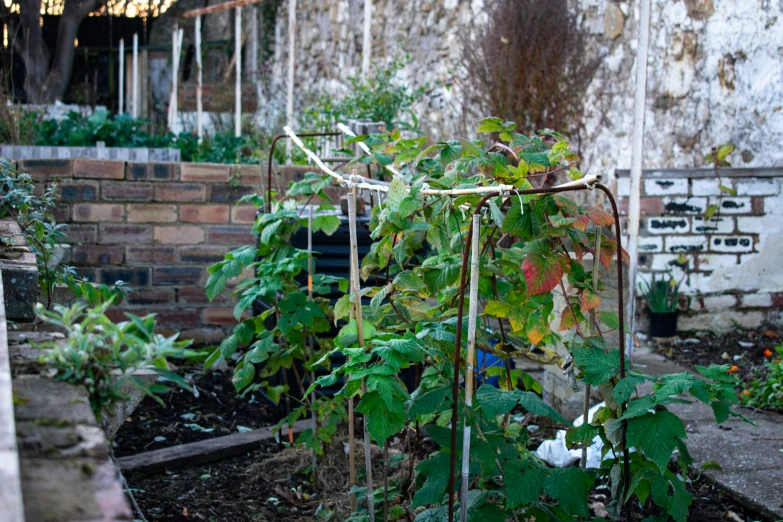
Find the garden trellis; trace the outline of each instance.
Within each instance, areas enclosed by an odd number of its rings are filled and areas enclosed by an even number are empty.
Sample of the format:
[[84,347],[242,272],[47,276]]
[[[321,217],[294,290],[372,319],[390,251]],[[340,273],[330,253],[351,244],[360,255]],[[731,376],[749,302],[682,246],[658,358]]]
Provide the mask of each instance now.
[[[425,520],[454,520],[460,477],[456,458],[465,454],[468,465],[467,518],[495,521],[507,516],[565,519],[590,516],[586,499],[598,476],[608,484],[617,516],[632,496],[643,503],[650,498],[678,522],[684,522],[691,498],[669,461],[676,450],[680,471],[690,466],[683,421],[661,406],[681,401],[683,391],[712,406],[718,424],[728,419],[736,397],[727,365],[696,368],[705,380],[685,373],[651,378],[626,366],[622,266],[627,261],[622,250],[617,208],[606,186],[572,167],[578,159],[563,136],[547,130],[528,136],[512,132],[516,124],[489,117],[481,122],[478,132],[497,135],[500,141],[476,142],[458,138],[426,146],[426,137],[414,131],[404,136],[399,130],[365,139],[368,150],[347,164],[395,165],[404,176],[387,182],[329,167],[288,127],[285,134],[320,170],[291,183],[279,203],[255,194],[244,199],[266,209],[255,222],[258,244],[231,252],[211,269],[206,293],[211,300],[246,268],[255,267],[253,276],[235,287],[237,327],[206,360],[208,367],[223,358],[236,357],[234,384],[238,390],[263,388],[277,401],[288,388],[265,381],[286,367],[301,384],[297,367],[326,369],[303,396],[320,387],[342,386],[334,399],[323,393],[316,401],[320,420],[318,440],[304,434],[299,439],[308,448],[324,449],[342,419],[349,417],[349,437],[353,440],[353,411],[343,403],[359,398],[357,409],[371,438],[385,449],[392,436],[402,433],[410,469],[397,476],[400,489],[350,489],[358,497],[384,492],[384,511],[389,499],[409,504]],[[516,407],[567,426],[568,421],[540,398],[541,385],[520,370],[511,370],[509,360],[518,357],[561,366],[573,384],[578,380],[598,390],[605,402],[591,421],[566,431],[568,446],[588,444],[598,435],[611,450],[599,470],[548,468],[532,456],[526,429],[509,414]],[[344,278],[313,273],[315,298],[311,303],[299,276],[307,265],[310,254],[289,241],[302,226],[310,226],[302,205],[323,194],[331,211],[324,189],[337,183],[352,195],[361,190],[385,195],[368,217],[371,231],[360,268],[352,253]],[[617,261],[620,314],[599,310],[603,285],[581,264],[586,252],[608,269]],[[472,373],[478,349],[508,361],[505,367],[485,371],[502,379],[500,388],[483,383],[472,395]],[[466,309],[469,262],[478,250],[478,325]],[[612,210],[578,204],[564,193],[598,189],[606,195]],[[342,220],[333,214],[320,214],[312,220],[313,231],[335,234]],[[241,316],[258,297],[274,303],[274,308],[245,319]],[[313,401],[302,401],[278,426],[309,416]],[[573,181],[547,188],[542,178],[566,172]],[[564,296],[559,326],[552,322],[556,295]],[[316,360],[306,358],[310,333],[316,334]],[[439,449],[422,446],[420,422]],[[402,382],[405,367],[415,373],[412,393]],[[349,451],[350,485],[355,486],[355,451]],[[613,225],[614,238],[604,237],[595,253],[598,234]],[[604,335],[611,331],[619,332],[619,350]],[[331,327],[342,319],[350,319],[335,336]],[[273,326],[262,325],[272,312],[279,319]],[[478,348],[464,355],[462,348],[473,340]],[[551,347],[560,341],[568,353],[560,354]],[[646,382],[653,382],[652,392],[637,389]],[[469,442],[465,453],[458,439]],[[359,344],[359,322],[365,341]],[[463,400],[462,376],[468,389]],[[237,354],[239,343],[249,348]],[[340,284],[336,302],[334,284]]]
[[[468,347],[465,380],[465,402],[468,407],[472,406],[476,335],[479,247],[481,211],[491,197],[501,196],[505,198],[504,205],[514,196],[545,194],[600,189],[610,201],[614,218],[618,279],[619,325],[619,371],[621,380],[626,377],[622,258],[620,222],[616,203],[610,190],[600,183],[600,176],[589,175],[582,178],[553,187],[521,190],[509,185],[502,185],[461,189],[435,189],[423,188],[419,191],[424,195],[449,196],[482,195],[472,214],[472,219],[466,235],[463,251],[458,298],[456,330],[456,343],[453,363],[454,369],[452,396],[450,465],[448,492],[449,496],[449,522],[454,521],[454,483],[457,449],[458,403],[463,315],[469,252],[472,252],[469,316],[468,327]],[[286,126],[284,130],[294,144],[323,172],[343,186],[350,189],[348,203],[351,232],[351,285],[359,335],[359,345],[364,350],[364,337],[362,332],[361,297],[358,278],[359,266],[355,241],[356,216],[354,203],[357,189],[389,193],[390,183],[362,177],[355,174],[341,175],[326,166],[317,155],[310,151],[290,127]],[[461,520],[467,520],[469,463],[471,430],[470,425],[463,418],[462,480],[461,493]],[[369,520],[374,521],[373,490],[369,448],[369,436],[365,415],[364,431],[367,478]],[[626,436],[623,429],[621,447],[623,451],[623,484],[626,491],[630,484],[630,461],[626,446]],[[365,144],[361,149],[369,155],[369,150]],[[585,392],[587,404],[590,391],[588,387]],[[620,413],[625,409],[625,404],[620,403]],[[367,389],[363,379],[362,390],[366,393]],[[347,129],[344,125],[340,125],[341,131]],[[595,266],[599,263],[596,253]],[[410,185],[405,188],[410,193]]]

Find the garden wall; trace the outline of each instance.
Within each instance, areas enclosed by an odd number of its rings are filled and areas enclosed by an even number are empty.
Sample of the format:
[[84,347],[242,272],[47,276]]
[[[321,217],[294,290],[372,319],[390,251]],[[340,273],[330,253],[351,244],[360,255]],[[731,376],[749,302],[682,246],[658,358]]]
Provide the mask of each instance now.
[[[639,246],[639,265],[641,278],[671,270],[681,285],[687,312],[680,317],[679,330],[706,329],[716,331],[731,329],[733,321],[745,327],[756,327],[767,322],[781,324],[783,307],[783,199],[781,188],[783,168],[765,169],[720,169],[720,181],[712,169],[661,170],[645,170],[642,177],[641,218]],[[628,170],[618,173],[618,202],[622,214],[626,215],[630,182]],[[646,316],[643,306],[638,306],[637,330],[645,332]],[[705,222],[704,215],[708,205],[719,205],[718,213]],[[721,196],[720,184],[736,190],[736,196]],[[677,259],[684,253],[686,259]]]
[[[57,212],[57,221],[69,224],[70,251],[64,259],[90,280],[108,284],[122,279],[134,289],[125,304],[109,311],[114,320],[124,319],[124,310],[138,314],[156,313],[161,327],[205,343],[222,340],[225,330],[234,325],[233,306],[228,295],[219,296],[212,304],[207,301],[204,289],[207,279],[207,267],[222,259],[227,251],[256,242],[251,232],[256,210],[250,205],[236,207],[235,203],[244,195],[262,192],[262,168],[257,165],[229,165],[182,163],[138,163],[115,161],[73,160],[29,160],[17,162],[18,171],[30,173],[39,183],[39,189],[57,180],[61,199]],[[288,182],[312,169],[306,167],[274,168],[273,188],[286,187]]]

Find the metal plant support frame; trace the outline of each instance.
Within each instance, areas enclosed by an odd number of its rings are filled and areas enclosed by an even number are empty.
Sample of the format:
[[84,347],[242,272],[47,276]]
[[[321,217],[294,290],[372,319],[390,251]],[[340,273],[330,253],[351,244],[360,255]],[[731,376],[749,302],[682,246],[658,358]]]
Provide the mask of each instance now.
[[[274,154],[278,142],[283,139],[290,140],[292,137],[286,134],[282,134],[274,137],[270,147],[268,163],[266,191],[266,198],[264,204],[265,211],[270,214],[272,202],[271,195],[271,185]],[[314,133],[304,133],[296,135],[301,138],[326,137],[338,137],[343,136],[343,132],[318,132]],[[331,158],[333,159],[324,159],[321,161],[342,162],[342,159]],[[368,176],[369,177],[371,173],[370,164],[366,165]],[[346,157],[344,163],[348,163],[352,160]]]
[[[473,232],[473,224],[471,220],[465,239],[465,245],[463,249],[458,296],[458,311],[456,327],[456,341],[454,359],[454,376],[452,386],[452,405],[449,482],[448,489],[449,496],[448,517],[449,522],[454,522],[455,479],[457,438],[459,384],[461,357],[462,327],[464,312],[465,291],[470,248]],[[618,298],[620,377],[626,377],[625,358],[624,301],[622,259],[621,232],[618,209],[614,197],[607,187],[599,182],[592,185],[556,187],[525,190],[499,191],[484,195],[475,207],[473,215],[479,215],[482,208],[490,198],[507,194],[524,195],[547,194],[576,191],[596,188],[602,191],[610,201],[615,222],[615,238],[617,245],[616,260],[618,268],[617,272]],[[623,477],[624,491],[627,492],[630,481],[630,463],[626,440],[626,432],[623,428],[622,433],[623,465]],[[624,411],[626,403],[621,403],[620,412]],[[492,233],[488,240],[492,239]]]
[[[597,188],[607,195],[610,202],[615,223],[615,227],[618,297],[620,378],[625,378],[626,374],[624,294],[621,231],[618,208],[614,196],[605,185],[600,183],[600,176],[587,176],[580,180],[555,187],[520,190],[507,186],[502,186],[492,191],[493,187],[486,187],[473,191],[430,191],[442,195],[482,194],[482,198],[474,209],[473,215],[480,215],[480,211],[490,198],[514,194],[519,196],[524,195],[547,194],[578,191]],[[473,232],[473,220],[471,220],[465,239],[466,244],[462,251],[462,260],[458,293],[458,309],[454,361],[454,377],[452,385],[452,413],[451,422],[449,494],[448,515],[449,522],[454,522],[454,495],[457,443],[456,439],[457,425],[459,419],[458,410],[459,383],[461,356],[462,328],[464,313],[464,304],[468,261]],[[268,206],[271,210],[271,170],[274,147],[279,139],[290,138],[311,158],[317,158],[302,143],[290,129],[286,128],[287,135],[280,135],[274,139],[270,153],[267,194]],[[628,491],[630,480],[630,461],[626,438],[626,430],[622,428],[623,474],[624,493]],[[319,168],[331,176],[341,178],[338,174],[330,170],[317,160]],[[335,133],[315,133],[300,135],[304,137],[336,135]],[[626,405],[624,401],[619,406],[620,414],[624,412]],[[487,240],[493,240],[494,229]],[[368,174],[371,168],[367,164]]]

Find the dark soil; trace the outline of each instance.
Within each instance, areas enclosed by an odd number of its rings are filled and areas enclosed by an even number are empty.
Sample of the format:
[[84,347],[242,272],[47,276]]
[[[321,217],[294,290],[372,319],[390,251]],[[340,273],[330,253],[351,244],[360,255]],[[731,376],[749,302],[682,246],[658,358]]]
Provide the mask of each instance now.
[[[347,459],[344,453],[342,441],[338,441],[319,461],[319,488],[314,487],[307,473],[311,457],[305,450],[289,449],[279,452],[276,444],[270,443],[249,454],[211,464],[153,476],[128,477],[129,483],[142,510],[150,522],[190,522],[196,520],[223,522],[300,522],[318,520],[317,510],[332,511],[334,521],[344,520],[348,514]],[[693,496],[688,522],[704,522],[735,521],[730,512],[747,522],[763,519],[759,515],[743,508],[723,491],[694,473],[687,488]],[[608,501],[604,490],[593,490],[589,497],[591,513],[594,517],[605,516],[604,505]],[[662,515],[661,511],[649,501],[644,507],[635,505],[631,516],[626,520],[641,521],[652,515]],[[380,449],[374,447],[374,476],[380,481]],[[357,440],[357,454],[362,455],[361,443]]]
[[[696,365],[708,366],[712,364],[728,364],[739,367],[735,374],[745,383],[767,372],[764,362],[770,362],[772,358],[764,356],[764,351],[769,350],[775,354],[774,347],[781,342],[776,329],[765,328],[758,331],[751,330],[731,332],[723,335],[707,334],[698,337],[684,338],[674,341],[671,345],[659,346],[658,350],[667,357],[680,363],[692,367]],[[753,343],[750,347],[743,346],[739,343]]]
[[177,387],[163,399],[165,407],[146,397],[120,429],[115,438],[115,455],[119,457],[235,433],[244,428],[254,429],[275,424],[277,419],[275,409],[260,396],[251,394],[246,397],[239,396],[235,391],[229,372],[215,371],[205,372],[198,370],[181,369],[180,373],[188,380],[197,391],[198,395]]

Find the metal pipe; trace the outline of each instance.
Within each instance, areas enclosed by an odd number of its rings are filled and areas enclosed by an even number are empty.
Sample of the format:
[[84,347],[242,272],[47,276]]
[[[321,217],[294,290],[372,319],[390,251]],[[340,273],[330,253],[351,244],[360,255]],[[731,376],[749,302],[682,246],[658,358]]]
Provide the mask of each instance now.
[[[284,134],[274,136],[271,146],[268,160],[267,183],[266,192],[267,190],[265,205],[267,213],[271,213],[271,182],[274,154],[278,141],[282,139],[290,140],[290,136]],[[320,132],[318,133],[307,133],[298,135],[305,138],[312,137],[334,137],[342,135],[338,132]]]

